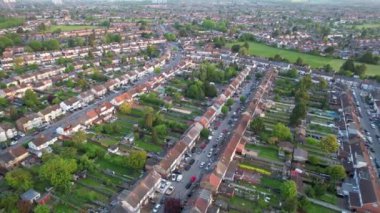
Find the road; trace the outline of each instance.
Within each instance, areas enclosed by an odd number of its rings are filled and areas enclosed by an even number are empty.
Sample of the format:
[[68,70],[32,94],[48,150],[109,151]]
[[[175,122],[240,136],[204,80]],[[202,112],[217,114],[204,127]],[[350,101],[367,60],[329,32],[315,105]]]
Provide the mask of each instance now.
[[373,143],[369,146],[373,148],[373,149],[375,153],[370,153],[370,156],[378,156],[379,160],[380,158],[380,143],[379,139],[376,138],[376,135],[380,135],[378,130],[377,128],[373,129],[371,126],[371,122],[367,113],[368,108],[369,109],[368,105],[364,102],[360,94],[362,91],[358,88],[356,88],[352,91],[354,91],[357,98],[358,99],[356,99],[359,104],[361,111],[360,123],[362,128],[368,131],[368,135],[367,133],[366,136],[371,136],[373,141]]
[[[252,96],[254,88],[258,85],[253,76],[247,84],[245,81],[241,87],[242,89],[241,94],[240,94],[234,98],[234,104],[231,106],[230,111],[227,116],[223,118],[219,117],[212,123],[209,129],[213,129],[212,138],[204,149],[193,154],[192,158],[196,161],[195,162],[188,171],[182,171],[183,179],[181,182],[171,182],[175,189],[171,197],[177,198],[184,202],[188,199],[188,195],[195,185],[195,184],[189,189],[184,188],[190,180],[192,176],[197,177],[198,182],[202,176],[213,169],[219,153],[227,139],[240,114],[243,110],[242,108],[243,104],[240,102],[239,97],[243,95],[247,97]],[[214,149],[213,154],[211,157],[206,156],[212,148]],[[205,168],[209,162],[211,163],[211,167],[207,172]],[[215,124],[220,122],[220,126],[214,130]],[[205,162],[205,166],[201,169],[200,166],[201,162]]]
[[[80,116],[84,114],[89,110],[105,102],[110,101],[115,97],[125,92],[133,86],[129,85],[125,90],[115,91],[117,92],[111,92],[107,93],[105,97],[98,99],[94,102],[85,107],[74,112],[65,114],[63,118],[53,123],[49,124],[47,128],[38,134],[43,134],[47,136],[56,135],[56,129],[64,124],[69,123],[75,120]],[[182,58],[182,55],[178,53],[172,53],[172,57],[170,61],[163,66],[162,69],[164,71],[171,69],[179,64]],[[11,146],[17,146],[17,145],[26,143],[33,140],[37,135],[26,135],[18,140],[16,144]],[[138,81],[134,83],[136,85],[143,84],[148,81],[156,75],[155,73],[151,73],[141,77]],[[174,42],[169,45],[172,47],[176,45]]]

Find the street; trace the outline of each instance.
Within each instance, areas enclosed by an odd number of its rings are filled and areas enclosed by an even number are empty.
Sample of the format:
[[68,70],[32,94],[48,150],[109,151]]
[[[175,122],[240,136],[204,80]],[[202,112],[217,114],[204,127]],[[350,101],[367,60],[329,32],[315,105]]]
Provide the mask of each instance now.
[[[203,149],[192,154],[191,158],[195,160],[194,164],[191,167],[188,171],[182,171],[183,178],[181,182],[174,181],[172,184],[175,188],[174,192],[169,196],[171,197],[179,199],[183,202],[187,200],[192,194],[193,188],[195,188],[202,177],[206,173],[207,173],[213,169],[217,160],[219,153],[231,132],[240,115],[244,108],[242,108],[244,104],[240,102],[239,96],[243,96],[247,97],[252,95],[254,89],[257,85],[254,76],[248,83],[244,82],[241,86],[241,93],[234,97],[234,104],[230,108],[229,113],[224,117],[218,116],[215,120],[210,126],[209,129],[212,130],[212,138],[209,142]],[[196,177],[196,181],[190,188],[186,189],[186,186],[194,175]],[[204,166],[200,167],[202,162],[204,162]],[[209,162],[211,166],[207,169]],[[211,158],[209,153],[212,150]],[[159,200],[161,200],[162,196]]]

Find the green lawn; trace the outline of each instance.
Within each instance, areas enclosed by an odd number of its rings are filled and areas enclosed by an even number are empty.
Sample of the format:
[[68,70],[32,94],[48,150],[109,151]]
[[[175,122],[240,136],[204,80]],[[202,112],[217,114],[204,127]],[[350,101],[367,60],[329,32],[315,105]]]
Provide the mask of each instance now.
[[310,204],[307,209],[308,209],[307,213],[335,213],[337,212],[330,209],[326,208],[322,206],[311,203]]
[[162,151],[162,147],[159,145],[155,144],[151,142],[150,137],[144,136],[146,137],[142,140],[139,140],[139,139],[135,141],[135,146],[144,150],[148,152],[160,152]]
[[48,28],[47,32],[53,32],[58,29],[61,29],[62,32],[72,31],[79,30],[92,29],[99,28],[99,26],[82,25],[52,25],[52,26]]
[[320,197],[320,201],[321,200],[328,203],[335,205],[337,204],[337,198],[336,196],[332,194],[327,193],[325,194],[324,195]]
[[258,207],[255,202],[239,197],[235,196],[229,200],[229,204],[235,208],[239,209],[244,210],[250,211],[254,209],[257,209]]
[[[250,54],[253,55],[267,58],[272,57],[277,54],[285,58],[294,63],[299,56],[303,59],[304,63],[308,64],[314,68],[318,68],[322,67],[327,64],[330,64],[335,70],[339,70],[340,66],[344,63],[344,60],[327,57],[317,56],[299,52],[272,47],[261,43],[253,42],[248,42],[250,47],[249,50]],[[374,65],[366,64],[367,68],[366,75],[380,75],[380,65]],[[241,42],[236,42],[234,43],[230,43],[226,46],[230,47],[234,44],[238,43],[239,44],[244,44]]]
[[3,29],[15,27],[22,25],[24,22],[24,20],[20,18],[10,18],[0,17],[0,29]]
[[354,25],[350,25],[348,26],[353,27],[357,29],[372,28],[380,28],[380,23],[369,23],[367,24]]
[[276,188],[280,188],[280,187],[282,183],[282,181],[278,179],[271,178],[266,176],[263,176],[260,181],[260,184],[267,187]]
[[60,204],[56,205],[53,209],[55,210],[52,212],[61,213],[75,213],[76,211],[76,210],[67,205],[63,204]]
[[258,157],[265,158],[272,160],[278,160],[278,150],[274,147],[268,147],[260,146],[249,144],[245,147],[247,147],[247,149],[258,152]]

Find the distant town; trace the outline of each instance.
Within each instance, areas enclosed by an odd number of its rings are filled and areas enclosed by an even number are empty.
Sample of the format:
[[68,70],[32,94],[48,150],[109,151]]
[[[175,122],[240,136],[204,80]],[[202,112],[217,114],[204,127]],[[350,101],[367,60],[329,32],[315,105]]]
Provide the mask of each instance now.
[[380,213],[380,2],[352,0],[348,1],[228,0],[152,0],[148,1],[30,0],[0,0],[0,212],[25,213],[69,213],[73,212],[106,213],[228,213],[284,212],[315,213],[355,212]]

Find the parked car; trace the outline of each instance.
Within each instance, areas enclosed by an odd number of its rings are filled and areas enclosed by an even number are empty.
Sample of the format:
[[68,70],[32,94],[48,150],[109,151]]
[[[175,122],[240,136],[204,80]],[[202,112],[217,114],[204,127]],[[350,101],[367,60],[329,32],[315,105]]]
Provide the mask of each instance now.
[[185,188],[188,189],[191,187],[192,183],[193,182],[190,182],[186,184]]
[[177,180],[176,178],[177,182],[178,182],[182,181],[183,177],[184,176],[180,174],[178,175],[177,176]]
[[156,204],[153,209],[153,211],[154,213],[158,212],[161,206],[161,204]]
[[175,188],[174,186],[169,186],[165,193],[165,194],[170,195],[174,192]]
[[176,181],[176,177],[177,179],[176,174],[172,174],[171,176],[171,180],[174,181]]
[[205,162],[201,162],[200,164],[200,168],[203,168],[205,166]]

